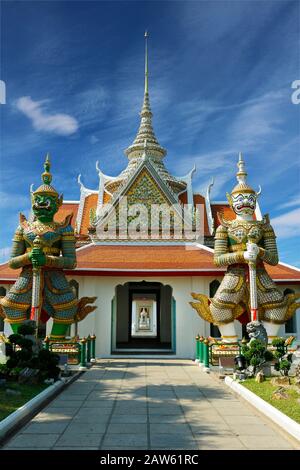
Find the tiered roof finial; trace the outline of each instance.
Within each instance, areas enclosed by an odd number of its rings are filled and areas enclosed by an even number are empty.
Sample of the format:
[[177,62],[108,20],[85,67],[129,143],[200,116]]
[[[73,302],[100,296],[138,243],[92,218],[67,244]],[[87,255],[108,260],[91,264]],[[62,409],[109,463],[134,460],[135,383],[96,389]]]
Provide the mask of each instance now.
[[39,186],[37,190],[33,192],[31,189],[31,193],[33,196],[38,194],[42,195],[46,195],[55,196],[58,200],[60,206],[62,202],[62,196],[59,197],[59,195],[56,190],[51,184],[52,180],[52,175],[50,172],[51,165],[49,152],[48,154],[47,152],[44,164],[44,171],[41,176],[42,181],[42,185]]
[[151,156],[160,158],[164,157],[166,153],[165,149],[161,147],[154,133],[152,122],[152,114],[150,106],[148,82],[149,77],[148,62],[148,32],[145,30],[145,81],[144,98],[141,113],[140,112],[141,119],[140,126],[136,137],[132,145],[131,145],[125,150],[125,154],[130,158],[142,157],[143,152],[145,139],[147,140],[147,144],[149,152]]
[[145,94],[148,93],[148,33],[146,29],[145,34],[145,70]]
[[45,184],[51,184],[52,178],[50,171],[51,165],[49,152],[48,154],[47,152],[46,157],[44,164],[44,173],[42,173],[42,182]]
[[261,188],[257,193],[247,182],[247,174],[245,164],[245,162],[243,158],[242,152],[239,152],[239,158],[237,163],[238,171],[236,174],[237,181],[237,185],[235,186],[231,192],[231,194],[237,194],[241,192],[253,193],[254,194],[259,195],[261,191]]
[[238,183],[246,183],[247,172],[246,171],[245,166],[245,162],[243,158],[242,152],[239,152],[239,157],[237,165],[238,169],[237,176],[236,174]]

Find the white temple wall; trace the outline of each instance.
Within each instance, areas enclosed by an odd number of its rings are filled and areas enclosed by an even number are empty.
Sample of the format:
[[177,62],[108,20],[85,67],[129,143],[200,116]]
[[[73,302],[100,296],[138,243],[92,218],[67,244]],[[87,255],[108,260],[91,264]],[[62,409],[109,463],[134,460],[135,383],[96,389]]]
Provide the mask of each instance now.
[[75,280],[79,283],[79,297],[86,296],[98,296],[95,304],[97,307],[96,311],[87,316],[83,321],[78,323],[78,332],[81,337],[90,334],[95,333],[97,337],[97,357],[108,357],[111,355],[112,321],[112,301],[115,295],[115,289],[118,284],[122,285],[128,282],[139,282],[143,281],[152,282],[159,282],[165,285],[171,285],[173,292],[173,297],[176,302],[176,354],[171,357],[193,358],[195,354],[195,336],[199,333],[203,335],[209,335],[209,324],[201,319],[187,302],[193,300],[190,295],[192,291],[208,294],[210,278],[206,277],[140,277],[85,276],[83,277],[75,276],[71,278]]
[[[97,357],[107,357],[111,356],[112,318],[112,300],[115,295],[115,287],[119,284],[124,284],[127,282],[138,282],[142,281],[155,282],[160,282],[165,285],[170,285],[173,290],[173,296],[176,302],[176,354],[169,357],[193,358],[195,354],[195,337],[198,333],[207,337],[210,333],[210,325],[199,317],[189,304],[192,299],[190,294],[193,292],[209,295],[209,284],[215,279],[221,280],[221,278],[205,276],[176,277],[166,276],[156,277],[78,276],[68,276],[68,280],[75,279],[79,284],[79,297],[88,296],[97,296],[95,304],[97,307],[96,311],[88,315],[83,321],[78,323],[78,332],[81,337],[95,333],[97,337]],[[296,313],[296,326],[297,332],[293,334],[297,337],[297,343],[300,344],[300,308]],[[283,292],[287,288],[291,289],[296,293],[300,293],[300,286],[296,284],[284,285],[278,285]],[[4,333],[9,336],[12,332],[10,325],[4,321]],[[286,331],[283,325],[279,332],[280,336],[290,336]],[[236,320],[238,336],[242,338],[241,328],[241,324]],[[51,318],[47,324],[47,334],[50,334],[52,323]],[[0,287],[4,287],[8,291],[13,285],[2,283]],[[72,326],[71,334],[74,335],[74,326]]]

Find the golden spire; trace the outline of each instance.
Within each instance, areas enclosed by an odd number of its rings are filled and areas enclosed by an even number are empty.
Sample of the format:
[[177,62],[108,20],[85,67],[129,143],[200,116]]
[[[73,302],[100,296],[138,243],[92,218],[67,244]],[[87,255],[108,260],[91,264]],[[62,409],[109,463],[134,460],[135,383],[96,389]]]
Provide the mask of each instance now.
[[147,138],[147,150],[150,155],[158,158],[162,158],[166,155],[166,150],[161,147],[155,135],[152,124],[152,114],[150,105],[148,83],[148,33],[146,30],[144,35],[145,39],[145,83],[144,96],[142,108],[140,115],[141,116],[141,120],[138,132],[134,141],[125,151],[125,154],[130,158],[142,157],[144,150],[144,143]]
[[148,93],[148,33],[146,29],[144,36],[145,38],[145,94]]

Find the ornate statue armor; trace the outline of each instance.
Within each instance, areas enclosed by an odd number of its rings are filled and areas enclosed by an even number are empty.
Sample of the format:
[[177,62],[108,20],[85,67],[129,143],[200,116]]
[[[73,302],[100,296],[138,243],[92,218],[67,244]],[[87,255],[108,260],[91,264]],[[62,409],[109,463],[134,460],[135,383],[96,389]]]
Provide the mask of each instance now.
[[[0,299],[0,307],[7,321],[11,324],[13,331],[17,332],[19,325],[28,320],[29,312],[32,302],[33,276],[33,267],[40,269],[40,281],[38,296],[40,300],[39,305],[39,321],[46,322],[50,316],[54,319],[51,335],[52,339],[64,338],[69,325],[75,321],[79,321],[96,308],[95,306],[88,306],[87,302],[92,302],[97,298],[84,298],[79,301],[70,286],[62,270],[76,268],[76,258],[74,230],[71,224],[72,214],[67,216],[63,222],[54,222],[53,217],[62,203],[62,198],[51,185],[50,162],[48,156],[44,165],[45,171],[42,175],[43,184],[32,194],[32,207],[34,218],[33,222],[28,221],[24,215],[20,214],[20,224],[15,232],[9,266],[13,269],[22,268],[21,274],[6,296]],[[35,248],[35,241],[38,236],[41,248]]]
[[201,294],[191,294],[200,303],[190,302],[202,318],[218,326],[221,332],[223,341],[235,342],[237,338],[234,321],[246,311],[250,322],[249,293],[248,277],[249,273],[249,261],[255,262],[256,268],[256,279],[258,310],[258,318],[263,324],[270,338],[276,336],[280,326],[292,316],[299,305],[293,301],[298,297],[290,293],[285,296],[277,287],[266,271],[264,263],[272,265],[278,264],[278,255],[275,234],[267,215],[261,220],[254,220],[253,216],[256,205],[257,193],[247,184],[245,166],[241,153],[238,164],[239,170],[237,174],[238,183],[231,193],[227,195],[231,207],[236,215],[236,219],[231,221],[226,220],[219,214],[220,224],[215,233],[214,261],[217,267],[228,266],[227,271],[214,297],[210,299]]

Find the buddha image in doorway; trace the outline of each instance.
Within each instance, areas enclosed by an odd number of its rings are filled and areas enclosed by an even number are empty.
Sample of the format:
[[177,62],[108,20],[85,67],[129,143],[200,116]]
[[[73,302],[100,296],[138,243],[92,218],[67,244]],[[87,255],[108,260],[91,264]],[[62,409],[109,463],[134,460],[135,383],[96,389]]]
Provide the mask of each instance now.
[[140,307],[139,312],[139,329],[148,330],[150,329],[150,320],[149,307],[142,306],[144,307]]

